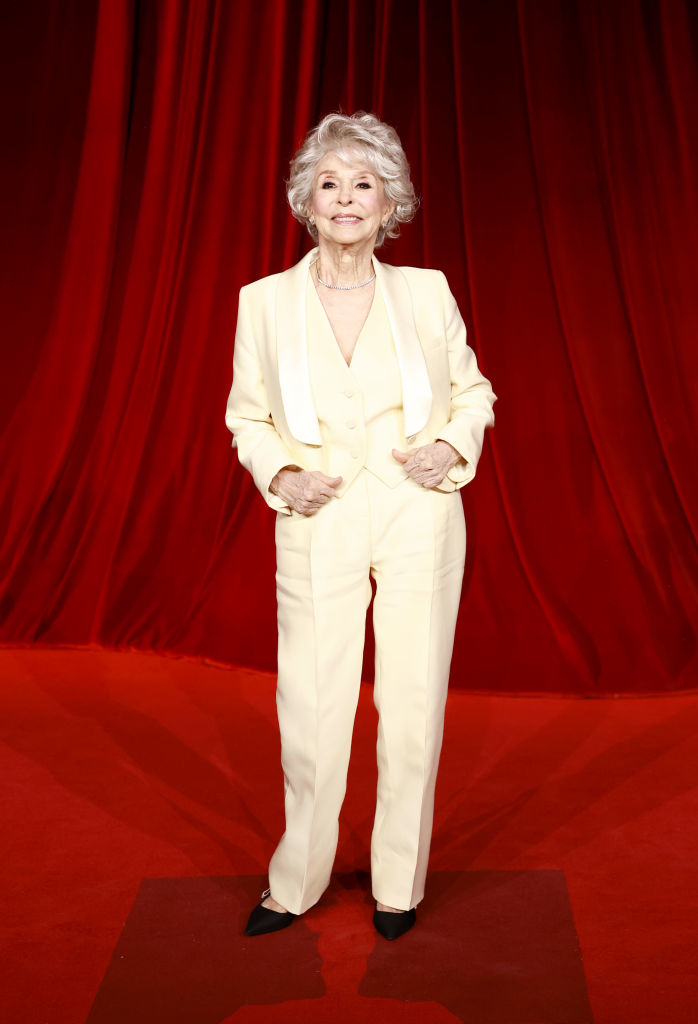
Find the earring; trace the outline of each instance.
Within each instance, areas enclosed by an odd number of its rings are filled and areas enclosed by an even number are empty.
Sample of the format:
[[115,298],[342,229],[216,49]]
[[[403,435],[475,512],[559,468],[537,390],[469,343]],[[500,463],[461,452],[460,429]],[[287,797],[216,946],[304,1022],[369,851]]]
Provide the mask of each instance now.
[[314,222],[314,218],[312,215],[307,219],[309,219],[309,223],[312,225],[314,225],[315,221]]

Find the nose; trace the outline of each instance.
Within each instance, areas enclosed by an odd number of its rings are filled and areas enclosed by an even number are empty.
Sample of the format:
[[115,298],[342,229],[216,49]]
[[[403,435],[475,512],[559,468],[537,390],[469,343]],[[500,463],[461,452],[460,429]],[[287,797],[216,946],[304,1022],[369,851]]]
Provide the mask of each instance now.
[[351,196],[351,191],[349,185],[341,185],[338,200],[340,204],[344,206],[348,205],[352,201]]

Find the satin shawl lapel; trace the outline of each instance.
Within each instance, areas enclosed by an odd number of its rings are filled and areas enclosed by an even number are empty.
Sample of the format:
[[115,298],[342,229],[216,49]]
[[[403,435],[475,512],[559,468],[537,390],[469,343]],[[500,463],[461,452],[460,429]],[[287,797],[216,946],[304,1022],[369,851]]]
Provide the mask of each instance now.
[[377,278],[382,290],[390,321],[402,380],[405,437],[417,434],[426,424],[430,414],[432,402],[432,392],[425,360],[415,325],[411,294],[407,281],[399,268],[382,264],[374,258]]
[[322,441],[311,389],[306,334],[306,291],[308,267],[317,254],[317,250],[311,250],[298,264],[280,275],[277,286],[275,315],[279,380],[284,410],[290,432],[298,440],[309,445],[321,445]]
[[[313,399],[309,373],[305,310],[308,267],[317,254],[317,250],[312,250],[294,267],[280,275],[277,289],[275,315],[279,379],[284,411],[291,434],[305,444],[321,445],[322,441]],[[382,290],[390,322],[401,375],[402,385],[405,435],[410,436],[419,432],[427,423],[432,403],[432,393],[425,361],[415,326],[410,289],[405,278],[398,268],[382,264],[373,257],[378,282]]]

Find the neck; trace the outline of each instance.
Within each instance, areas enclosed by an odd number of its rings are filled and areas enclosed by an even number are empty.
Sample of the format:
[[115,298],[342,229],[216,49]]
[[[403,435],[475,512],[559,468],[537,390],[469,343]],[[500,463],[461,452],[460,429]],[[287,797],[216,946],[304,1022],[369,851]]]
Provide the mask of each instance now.
[[373,273],[372,259],[373,251],[373,245],[366,245],[358,249],[354,247],[343,247],[325,243],[321,238],[318,244],[319,253],[318,264],[321,278],[330,284],[335,285],[349,286],[359,284],[367,280]]

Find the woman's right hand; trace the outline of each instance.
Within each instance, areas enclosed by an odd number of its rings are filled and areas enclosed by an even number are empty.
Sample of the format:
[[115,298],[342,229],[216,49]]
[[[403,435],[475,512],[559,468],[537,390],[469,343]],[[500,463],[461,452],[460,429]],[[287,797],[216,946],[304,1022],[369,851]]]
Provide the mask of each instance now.
[[307,471],[297,467],[285,467],[271,480],[270,491],[281,498],[295,511],[306,516],[312,515],[334,496],[335,488],[343,481],[341,476],[332,478],[319,471]]

